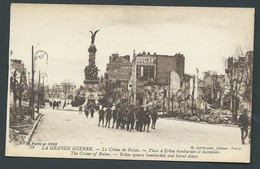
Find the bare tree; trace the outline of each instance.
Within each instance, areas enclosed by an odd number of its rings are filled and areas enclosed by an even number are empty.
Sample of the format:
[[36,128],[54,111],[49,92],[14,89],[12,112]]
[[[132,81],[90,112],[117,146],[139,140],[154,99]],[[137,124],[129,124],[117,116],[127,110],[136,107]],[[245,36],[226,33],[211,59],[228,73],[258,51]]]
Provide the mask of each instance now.
[[241,49],[242,48],[238,49],[240,48],[236,49],[236,56],[238,57],[229,57],[226,62],[227,62],[226,75],[226,83],[225,87],[226,95],[230,97],[231,105],[232,117],[232,121],[233,123],[237,123],[238,107],[239,109],[240,100],[246,97],[250,99],[252,98],[252,65],[247,61],[245,56]]

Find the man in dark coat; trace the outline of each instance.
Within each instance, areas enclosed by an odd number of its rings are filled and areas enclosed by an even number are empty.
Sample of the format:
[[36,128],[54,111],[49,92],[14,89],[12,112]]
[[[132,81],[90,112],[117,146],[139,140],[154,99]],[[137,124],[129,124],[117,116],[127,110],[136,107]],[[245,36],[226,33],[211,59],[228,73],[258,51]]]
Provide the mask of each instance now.
[[115,107],[115,108],[112,112],[113,123],[112,128],[114,128],[114,126],[117,120],[117,107]]
[[130,108],[127,114],[127,131],[130,131],[130,133],[133,128],[135,120],[134,109],[132,108]]
[[94,108],[92,106],[90,109],[91,118],[95,117],[94,116]]
[[104,109],[102,105],[102,108],[99,112],[99,120],[98,127],[100,127],[100,123],[102,120],[102,128],[104,125],[104,119],[105,111],[102,109]]
[[143,126],[144,114],[144,108],[139,108],[136,114],[136,130],[140,132],[144,131],[143,130]]
[[239,126],[241,130],[241,134],[242,144],[245,144],[244,140],[245,140],[248,135],[249,117],[248,119],[247,110],[244,109],[242,114],[240,116],[238,122],[238,126]]
[[122,126],[121,125],[123,119],[123,115],[122,110],[123,112],[122,108],[118,108],[117,111],[117,118],[116,127],[117,129]]
[[151,117],[152,119],[152,129],[155,129],[156,122],[158,118],[158,113],[156,108],[154,107],[152,111]]
[[52,105],[53,109],[55,109],[56,103],[56,101],[54,100]]
[[143,130],[145,131],[146,126],[147,128],[147,132],[149,132],[150,123],[151,121],[150,110],[151,109],[147,108],[144,113],[143,120],[143,126],[144,126]]
[[109,106],[106,110],[106,121],[105,128],[107,125],[109,129],[110,127],[110,121],[112,116],[112,112]]
[[89,112],[89,110],[87,106],[86,106],[84,111],[85,113],[86,118],[88,118]]
[[127,120],[128,108],[124,108],[126,109],[121,111],[123,112],[122,116],[124,116],[122,118],[121,129],[125,129],[126,127]]

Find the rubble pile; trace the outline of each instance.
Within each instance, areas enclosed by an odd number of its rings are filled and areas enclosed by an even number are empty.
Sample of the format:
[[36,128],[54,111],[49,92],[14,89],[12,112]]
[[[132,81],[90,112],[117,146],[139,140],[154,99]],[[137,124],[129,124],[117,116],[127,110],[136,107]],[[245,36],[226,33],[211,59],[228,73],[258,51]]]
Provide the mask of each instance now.
[[209,124],[231,124],[232,115],[231,111],[227,110],[215,109],[208,109],[207,111],[203,110],[197,109],[192,115],[191,110],[189,110],[183,113],[171,113],[171,116],[176,117],[174,118],[181,119],[196,122],[205,122]]

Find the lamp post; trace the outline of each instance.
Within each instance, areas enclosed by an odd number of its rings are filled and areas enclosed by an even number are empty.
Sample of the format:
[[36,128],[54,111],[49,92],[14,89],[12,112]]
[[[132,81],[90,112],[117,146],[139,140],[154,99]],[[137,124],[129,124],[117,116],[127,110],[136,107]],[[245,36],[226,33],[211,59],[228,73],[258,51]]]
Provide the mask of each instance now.
[[[42,59],[45,55],[47,58],[47,60],[46,65],[48,62],[48,56],[47,52],[46,52],[42,50],[38,50],[35,54],[34,51],[34,46],[32,46],[32,76],[31,80],[32,78],[31,94],[30,104],[31,112],[31,117],[34,121],[34,104],[35,100],[34,85],[34,78],[35,68],[34,63],[35,65],[35,60],[39,58],[40,59]],[[39,112],[39,107],[38,105],[37,112]],[[40,73],[39,75],[39,80],[40,78]]]

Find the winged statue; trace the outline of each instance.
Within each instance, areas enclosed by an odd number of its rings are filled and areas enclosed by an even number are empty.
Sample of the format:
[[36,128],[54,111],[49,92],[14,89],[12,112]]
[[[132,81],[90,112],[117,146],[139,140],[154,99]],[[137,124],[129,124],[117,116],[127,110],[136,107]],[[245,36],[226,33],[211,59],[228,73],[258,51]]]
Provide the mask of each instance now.
[[94,44],[96,33],[100,30],[96,30],[94,33],[90,30],[88,31],[90,31],[92,35],[91,36],[91,44]]

